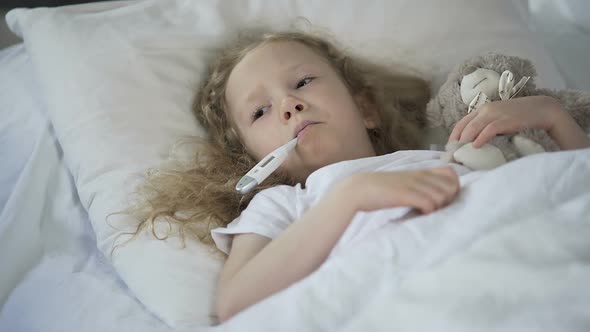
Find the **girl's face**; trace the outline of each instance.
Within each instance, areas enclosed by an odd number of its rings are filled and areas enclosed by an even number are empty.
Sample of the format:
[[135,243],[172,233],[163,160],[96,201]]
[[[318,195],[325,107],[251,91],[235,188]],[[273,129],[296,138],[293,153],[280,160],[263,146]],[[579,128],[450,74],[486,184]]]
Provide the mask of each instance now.
[[347,87],[328,61],[303,44],[295,42],[271,42],[260,46],[249,52],[235,67],[229,77],[226,89],[226,99],[229,115],[236,126],[239,134],[249,152],[258,160],[295,137],[299,137],[297,146],[282,166],[282,170],[301,183],[314,171],[324,166],[341,161],[367,157],[376,155],[366,129],[376,127],[376,112],[369,110],[361,111]]

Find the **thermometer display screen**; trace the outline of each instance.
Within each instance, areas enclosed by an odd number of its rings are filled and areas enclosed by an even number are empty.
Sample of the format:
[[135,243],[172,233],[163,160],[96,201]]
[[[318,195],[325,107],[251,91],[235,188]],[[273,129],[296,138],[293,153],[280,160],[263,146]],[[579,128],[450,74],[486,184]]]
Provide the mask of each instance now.
[[259,167],[264,167],[270,163],[275,157],[276,156],[271,156]]

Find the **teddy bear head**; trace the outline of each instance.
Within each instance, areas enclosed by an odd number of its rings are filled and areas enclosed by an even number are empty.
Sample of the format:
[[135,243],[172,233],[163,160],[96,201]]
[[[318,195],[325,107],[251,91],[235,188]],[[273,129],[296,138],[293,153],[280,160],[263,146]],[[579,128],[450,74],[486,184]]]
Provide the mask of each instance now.
[[[489,101],[500,100],[499,86],[501,86],[500,81],[508,79],[509,74],[511,82],[525,82],[522,87],[518,86],[518,96],[524,96],[531,95],[535,89],[534,79],[536,72],[532,64],[529,60],[518,57],[494,53],[487,54],[473,57],[456,66],[449,74],[446,81],[440,88],[438,93],[428,105],[427,110],[427,116],[431,126],[443,127],[450,133],[454,125],[469,112],[469,104],[481,93],[485,93]],[[526,77],[531,77],[527,81]]]

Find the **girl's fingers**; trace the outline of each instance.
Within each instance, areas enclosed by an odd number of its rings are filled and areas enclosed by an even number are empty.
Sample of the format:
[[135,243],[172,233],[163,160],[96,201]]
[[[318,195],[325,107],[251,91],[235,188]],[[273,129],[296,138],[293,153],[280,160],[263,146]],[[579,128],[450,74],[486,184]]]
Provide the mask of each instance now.
[[469,122],[462,132],[459,141],[464,143],[471,142],[477,137],[486,126],[488,126],[490,120],[481,116],[476,118]]
[[418,192],[429,202],[427,206],[423,206],[426,210],[422,212],[431,212],[444,206],[450,202],[456,195],[458,191],[458,180],[453,170],[449,168],[438,169],[427,175],[418,179],[414,186],[414,190]]
[[452,190],[457,190],[459,186],[459,179],[457,174],[452,167],[444,167],[440,168],[431,169],[435,176],[435,180],[442,185],[451,189]]
[[497,135],[515,133],[522,129],[522,127],[518,121],[511,120],[505,119],[500,119],[502,120],[497,120],[490,123],[483,129],[473,142],[473,147],[478,148],[482,146],[488,142]]
[[449,202],[454,198],[457,193],[459,189],[458,181],[453,180],[451,177],[434,177],[427,179],[429,187],[439,200],[440,206],[444,205]]
[[413,189],[409,190],[408,195],[409,205],[415,207],[423,213],[429,213],[435,211],[437,208],[437,204],[436,202],[427,191],[422,188],[418,187],[414,187]]
[[479,134],[475,139],[472,144],[474,148],[478,148],[482,146],[488,142],[498,134],[500,134],[500,128],[499,121],[494,121],[486,126]]
[[[401,172],[381,173],[372,174],[373,180],[377,180],[379,176],[386,175],[385,181],[373,181],[374,185],[382,188],[387,191],[380,191],[387,194],[379,196],[387,201],[382,206],[410,206],[424,213],[430,213],[448,204],[456,195],[459,189],[459,185],[458,176],[452,167],[446,166],[438,168]],[[377,204],[380,208],[382,204]]]
[[452,167],[448,166],[444,166],[446,167],[439,167],[430,169],[430,172],[437,174],[443,175],[452,178],[457,178],[457,175],[455,171]]
[[455,141],[459,141],[459,140],[464,129],[476,115],[477,112],[472,112],[464,117],[456,123],[449,137],[448,142]]
[[435,203],[435,208],[438,209],[442,207],[448,203],[452,199],[453,195],[452,191],[449,191],[448,187],[443,186],[436,182],[432,182],[427,184],[422,188],[423,192]]

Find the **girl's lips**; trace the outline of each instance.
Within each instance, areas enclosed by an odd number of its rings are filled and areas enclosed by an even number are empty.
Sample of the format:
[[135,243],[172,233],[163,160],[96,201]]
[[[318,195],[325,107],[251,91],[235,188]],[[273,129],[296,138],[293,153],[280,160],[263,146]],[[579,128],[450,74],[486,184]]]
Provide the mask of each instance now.
[[313,123],[311,123],[307,125],[301,130],[297,133],[297,137],[301,140],[313,125],[316,125]]
[[294,137],[299,137],[300,133],[302,133],[307,127],[318,123],[319,122],[308,121],[304,121],[300,123],[296,128]]

